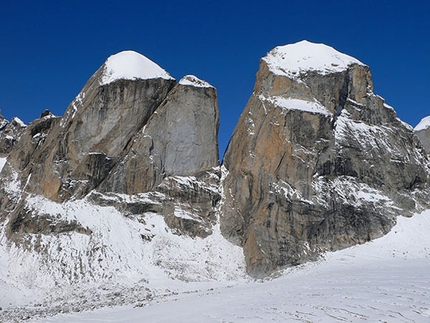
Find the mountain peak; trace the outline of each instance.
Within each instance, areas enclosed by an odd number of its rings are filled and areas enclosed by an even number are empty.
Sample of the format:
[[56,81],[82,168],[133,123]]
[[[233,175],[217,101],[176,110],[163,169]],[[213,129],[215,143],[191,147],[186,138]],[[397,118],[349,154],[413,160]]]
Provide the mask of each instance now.
[[146,57],[132,50],[126,50],[128,51],[123,51],[109,57],[104,64],[102,76],[100,82],[101,85],[105,85],[120,79],[134,80],[135,79],[153,79],[157,78],[170,79],[174,79],[167,72],[158,65]]
[[352,64],[366,65],[358,60],[348,55],[342,53],[331,47],[324,44],[318,44],[304,40],[297,43],[276,47],[267,54],[263,59],[267,64],[269,68],[274,74],[281,75],[293,78],[298,74],[309,71],[316,71],[323,74],[328,74],[342,71]]

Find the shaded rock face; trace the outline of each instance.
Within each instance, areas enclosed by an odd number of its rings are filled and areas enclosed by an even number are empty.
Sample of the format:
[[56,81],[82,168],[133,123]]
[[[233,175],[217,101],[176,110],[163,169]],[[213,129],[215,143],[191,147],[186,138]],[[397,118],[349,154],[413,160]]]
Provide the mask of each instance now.
[[195,87],[187,85],[177,84],[171,91],[157,110],[148,121],[145,126],[133,140],[127,154],[124,159],[110,174],[100,187],[100,191],[112,191],[123,193],[132,194],[153,189],[167,176],[190,176],[217,166],[219,162],[217,136],[219,124],[219,117],[216,90],[212,87]]
[[386,105],[383,99],[374,94],[369,67],[355,62],[350,64],[344,70],[328,71],[303,70],[291,77],[274,71],[267,59],[262,58],[254,91],[239,121],[225,154],[223,165],[225,173],[222,185],[225,196],[222,202],[221,217],[221,229],[227,238],[243,246],[249,274],[256,277],[261,277],[281,268],[315,259],[321,251],[338,249],[365,242],[387,233],[395,222],[395,215],[408,214],[428,203],[428,160],[418,140],[410,129],[397,118],[393,109]]
[[429,154],[430,156],[430,128],[427,128],[427,129],[419,131],[416,132],[417,137],[420,139],[424,149],[426,150],[427,154]]

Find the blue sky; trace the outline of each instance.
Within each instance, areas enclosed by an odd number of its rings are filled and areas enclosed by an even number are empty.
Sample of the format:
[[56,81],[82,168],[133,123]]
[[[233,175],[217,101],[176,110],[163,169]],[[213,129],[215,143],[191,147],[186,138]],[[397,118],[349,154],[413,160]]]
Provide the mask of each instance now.
[[252,91],[260,58],[274,47],[306,39],[310,41],[327,44],[368,64],[371,68],[376,93],[385,98],[396,110],[400,118],[414,126],[425,116],[430,115],[429,93],[430,87],[430,1],[311,1],[305,0],[283,1],[223,1],[56,1],[18,1],[3,1],[0,5],[0,109],[7,119],[17,116],[27,123],[37,118],[45,108],[58,115],[63,115],[67,107],[93,73],[109,56],[122,50],[133,49],[153,60],[178,80],[186,74],[193,74],[209,82],[218,89],[221,118],[220,135],[220,149],[222,154],[240,115]]

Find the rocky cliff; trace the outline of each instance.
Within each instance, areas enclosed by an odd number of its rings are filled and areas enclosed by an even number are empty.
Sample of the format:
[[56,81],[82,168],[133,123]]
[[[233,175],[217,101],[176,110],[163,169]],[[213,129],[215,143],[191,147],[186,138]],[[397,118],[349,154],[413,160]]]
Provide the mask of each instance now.
[[[2,119],[0,137],[2,165],[1,180],[1,220],[4,234],[10,247],[28,254],[21,262],[33,261],[37,267],[30,266],[20,274],[25,276],[33,274],[35,282],[45,278],[57,285],[64,275],[69,283],[92,280],[101,272],[99,277],[110,277],[119,273],[139,270],[124,259],[119,268],[115,265],[125,252],[112,245],[104,230],[113,224],[108,222],[105,226],[89,221],[92,212],[122,213],[123,218],[117,226],[126,228],[131,217],[134,225],[123,241],[135,236],[139,238],[130,247],[134,254],[140,254],[158,239],[173,240],[172,236],[205,237],[212,234],[216,219],[215,212],[217,203],[220,199],[218,141],[219,116],[216,89],[206,82],[190,74],[177,82],[162,68],[138,53],[127,51],[112,56],[94,73],[61,118],[47,111],[27,126],[15,118],[11,124]],[[147,225],[148,218],[162,218],[169,238],[159,235],[155,240],[153,231],[162,229]],[[86,210],[81,214],[72,211],[74,203],[84,203]],[[83,240],[89,240],[86,244],[79,243]],[[164,262],[157,260],[162,268]],[[42,264],[50,264],[49,268]]]
[[299,43],[275,48],[261,60],[254,91],[238,123],[224,157],[225,178],[222,183],[225,195],[222,205],[221,228],[225,236],[243,247],[249,274],[258,277],[264,276],[280,268],[301,263],[313,259],[324,250],[336,250],[379,237],[389,231],[395,222],[396,215],[405,215],[424,207],[428,207],[429,161],[412,129],[398,119],[394,110],[380,97],[374,94],[369,67],[356,60],[327,46],[304,41]]
[[217,141],[219,118],[216,88],[190,74],[177,82],[163,69],[142,55],[128,50],[111,56],[91,77],[61,118],[46,111],[36,120],[25,126],[18,118],[10,122],[0,118],[0,243],[6,242],[10,256],[9,275],[27,287],[86,286],[90,283],[146,284],[150,281],[158,281],[162,275],[182,280],[236,279],[242,275],[245,259],[248,274],[261,278],[279,269],[317,258],[323,251],[340,249],[376,238],[388,232],[399,215],[408,215],[429,205],[429,159],[420,141],[410,127],[397,118],[395,111],[374,93],[369,66],[328,46],[304,42],[275,48],[261,60],[254,91],[239,121],[220,167]]

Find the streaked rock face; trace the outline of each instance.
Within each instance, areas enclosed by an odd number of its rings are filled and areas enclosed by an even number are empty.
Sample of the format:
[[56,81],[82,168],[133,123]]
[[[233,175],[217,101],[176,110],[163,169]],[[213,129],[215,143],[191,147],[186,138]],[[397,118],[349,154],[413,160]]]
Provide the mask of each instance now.
[[280,268],[316,258],[321,251],[338,249],[368,241],[387,233],[395,222],[395,215],[409,213],[429,201],[425,197],[419,198],[428,188],[428,161],[412,131],[397,118],[394,110],[385,104],[383,99],[374,94],[369,67],[354,61],[342,70],[302,70],[296,74],[278,73],[269,60],[273,52],[261,60],[254,91],[241,117],[225,154],[223,164],[227,173],[222,185],[225,193],[221,214],[221,227],[225,236],[243,246],[249,273],[257,277],[264,276]]
[[150,190],[155,188],[167,176],[191,176],[219,165],[217,136],[219,123],[219,118],[216,89],[212,87],[197,87],[190,85],[183,85],[179,82],[169,93],[166,98],[151,117],[140,132],[134,138],[123,161],[115,168],[101,186],[100,191],[114,191],[131,194]]

